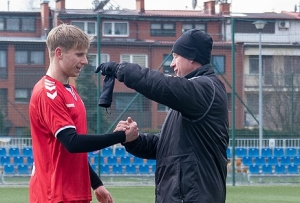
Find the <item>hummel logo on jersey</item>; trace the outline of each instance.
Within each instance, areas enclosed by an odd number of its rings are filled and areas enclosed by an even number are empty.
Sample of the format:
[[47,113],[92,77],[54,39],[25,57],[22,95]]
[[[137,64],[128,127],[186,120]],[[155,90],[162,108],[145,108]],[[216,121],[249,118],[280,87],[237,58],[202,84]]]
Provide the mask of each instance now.
[[69,103],[71,104],[66,104],[66,105],[68,108],[73,107],[75,107],[75,104],[73,103]]
[[56,85],[55,87],[55,82],[53,82],[49,80],[45,79],[45,87],[47,90],[47,97],[48,97],[53,100],[57,96]]

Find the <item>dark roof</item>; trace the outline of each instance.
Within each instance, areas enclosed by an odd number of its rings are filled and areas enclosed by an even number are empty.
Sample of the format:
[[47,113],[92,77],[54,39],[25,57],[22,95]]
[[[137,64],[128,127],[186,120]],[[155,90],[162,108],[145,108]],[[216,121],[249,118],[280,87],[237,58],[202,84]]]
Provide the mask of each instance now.
[[135,18],[139,17],[140,19],[143,18],[197,18],[222,18],[222,16],[218,14],[214,15],[210,15],[206,14],[202,11],[196,10],[145,10],[145,12],[144,13],[140,13],[135,10],[124,9],[122,10],[115,9],[111,10],[102,10],[94,11],[90,9],[66,9],[66,10],[59,12],[59,17],[70,17],[76,15],[76,16],[80,15],[87,16],[96,16],[98,13],[100,16],[111,17],[131,17]]
[[98,10],[86,9],[67,9],[59,12],[59,18],[75,18],[79,16],[84,17],[95,17],[99,14],[102,17],[121,18],[128,19],[132,18],[145,19],[162,18],[169,19],[182,20],[189,19],[193,18],[193,19],[197,18],[204,19],[212,19],[210,20],[216,19],[233,17],[237,19],[259,19],[282,20],[295,20],[300,18],[300,15],[296,13],[288,12],[274,13],[276,12],[254,13],[232,13],[229,15],[214,14],[214,15],[207,14],[202,10],[147,10],[146,9],[144,13],[140,13],[136,10],[124,9],[102,9]]
[[231,16],[239,19],[266,19],[283,20],[291,20],[295,19],[296,20],[297,18],[291,15],[285,14],[287,13],[281,13],[268,12],[264,13],[235,13],[237,14],[232,13]]
[[40,11],[0,11],[0,15],[2,16],[5,15],[16,16],[31,15],[40,15]]

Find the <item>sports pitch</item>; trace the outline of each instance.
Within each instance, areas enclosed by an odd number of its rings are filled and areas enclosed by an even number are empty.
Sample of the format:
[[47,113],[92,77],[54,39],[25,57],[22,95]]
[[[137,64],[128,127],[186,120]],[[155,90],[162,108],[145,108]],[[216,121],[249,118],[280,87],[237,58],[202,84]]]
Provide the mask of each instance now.
[[[279,184],[281,185],[266,186],[268,185],[252,186],[227,186],[227,198],[226,203],[300,203],[300,185],[289,185]],[[140,186],[136,187],[130,186],[126,186],[122,187],[118,186],[107,186],[107,188],[110,192],[114,198],[115,203],[154,203],[154,186]],[[28,187],[24,186],[20,186],[16,187],[12,186],[0,186],[0,201],[4,203],[23,203],[28,202]],[[96,203],[94,196],[92,203]]]

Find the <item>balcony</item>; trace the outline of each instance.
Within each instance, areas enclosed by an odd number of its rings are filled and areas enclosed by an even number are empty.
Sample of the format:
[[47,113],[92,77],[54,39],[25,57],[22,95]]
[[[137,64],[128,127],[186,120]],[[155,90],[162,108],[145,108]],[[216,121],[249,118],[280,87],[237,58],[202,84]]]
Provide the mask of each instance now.
[[[290,91],[299,91],[300,83],[300,74],[287,75],[283,75],[277,74],[278,75],[272,74],[266,74],[262,76],[262,85],[265,91],[269,90],[270,91],[274,90],[278,91],[279,90],[283,92]],[[259,81],[259,75],[257,74],[245,74],[244,82],[245,86],[245,91],[258,91]]]

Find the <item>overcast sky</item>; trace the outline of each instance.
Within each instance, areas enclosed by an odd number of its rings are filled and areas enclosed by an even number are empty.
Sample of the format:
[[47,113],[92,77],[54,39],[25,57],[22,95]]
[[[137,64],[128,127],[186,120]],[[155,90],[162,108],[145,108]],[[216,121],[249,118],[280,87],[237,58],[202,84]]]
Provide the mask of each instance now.
[[[295,5],[299,6],[300,0],[228,0],[228,2],[231,2],[231,11],[234,13],[254,13],[269,12],[294,11]],[[192,0],[145,0],[145,9],[148,10],[193,10],[192,5]],[[0,11],[7,11],[9,6],[9,11],[22,11],[27,10],[30,8],[29,4],[33,4],[35,8],[39,8],[41,0],[0,0]],[[88,9],[92,8],[92,4],[93,0],[66,0],[66,8],[73,9]],[[136,5],[136,0],[110,0],[111,4],[115,6],[119,6],[122,8],[135,9]],[[207,0],[197,0],[197,5],[195,9],[199,10],[203,9],[203,2]],[[55,6],[54,5],[54,0],[50,0],[51,7]],[[299,7],[297,7],[297,11],[299,12]]]

